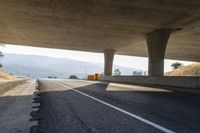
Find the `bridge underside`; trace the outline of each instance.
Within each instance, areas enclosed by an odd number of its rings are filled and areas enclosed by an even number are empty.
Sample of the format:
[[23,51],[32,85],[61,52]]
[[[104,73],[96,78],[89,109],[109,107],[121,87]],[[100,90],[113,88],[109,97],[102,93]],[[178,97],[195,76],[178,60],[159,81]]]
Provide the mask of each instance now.
[[115,53],[125,55],[142,56],[144,57],[148,55],[149,59],[149,76],[162,76],[163,74],[164,58],[173,59],[193,61],[199,62],[200,56],[200,4],[200,0],[139,0],[135,1],[127,0],[91,0],[87,1],[83,0],[1,0],[0,5],[0,43],[13,44],[52,48],[57,48],[75,50],[97,52],[104,52],[105,56],[105,69],[104,74],[108,75],[112,75],[112,64]]
[[135,1],[125,0],[91,0],[87,1],[81,0],[19,0],[1,0],[0,5],[0,43],[4,43],[34,46],[53,48],[98,52],[102,52],[106,49],[114,49],[117,54],[139,56],[147,56],[146,35],[160,28],[169,28],[174,30],[171,35],[166,50],[166,58],[171,59],[176,59],[192,61],[199,61],[200,57],[199,50],[200,52],[200,0],[190,0],[186,1],[182,0],[139,0]]

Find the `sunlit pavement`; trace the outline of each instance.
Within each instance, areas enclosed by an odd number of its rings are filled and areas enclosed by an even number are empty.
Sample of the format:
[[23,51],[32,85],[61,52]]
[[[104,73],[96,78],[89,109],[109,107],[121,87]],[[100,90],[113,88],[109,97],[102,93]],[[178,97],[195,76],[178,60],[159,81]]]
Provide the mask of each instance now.
[[40,97],[41,101],[39,128],[38,126],[39,133],[80,133],[107,133],[109,132],[118,133],[148,132],[146,133],[165,132],[198,133],[200,130],[200,99],[200,95],[169,91],[169,90],[129,85],[110,84],[102,82],[93,82],[74,80],[57,80],[39,79],[39,86],[41,93]]

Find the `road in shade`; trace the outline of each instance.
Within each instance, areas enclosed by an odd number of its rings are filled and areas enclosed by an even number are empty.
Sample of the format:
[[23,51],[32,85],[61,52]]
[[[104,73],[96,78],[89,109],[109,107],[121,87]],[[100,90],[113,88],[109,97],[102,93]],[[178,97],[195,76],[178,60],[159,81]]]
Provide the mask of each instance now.
[[110,83],[110,84],[102,82],[93,82],[77,80],[59,80],[39,79],[39,86],[41,93],[40,97],[41,101],[39,128],[39,133],[155,133],[166,132],[171,133],[175,132],[186,133],[200,133],[200,96],[196,94],[192,94],[180,92],[175,92],[159,88],[144,87],[131,85],[126,85]]

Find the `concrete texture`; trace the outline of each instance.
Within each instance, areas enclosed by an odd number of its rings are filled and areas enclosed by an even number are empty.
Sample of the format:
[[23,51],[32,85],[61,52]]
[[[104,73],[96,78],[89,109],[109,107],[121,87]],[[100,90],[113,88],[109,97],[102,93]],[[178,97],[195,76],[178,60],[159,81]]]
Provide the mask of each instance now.
[[121,54],[139,56],[147,56],[147,49],[145,39],[147,34],[161,28],[172,28],[174,31],[170,38],[166,51],[166,58],[171,59],[177,59],[195,61],[199,62],[200,56],[199,52],[200,50],[200,32],[200,0],[139,0],[135,1],[127,0],[91,0],[89,1],[79,0],[18,0],[1,0],[0,9],[0,43],[4,43],[21,45],[45,47],[97,52],[102,52],[106,49],[115,49],[117,54]]
[[115,51],[115,50],[108,49],[104,51],[104,75],[112,75],[113,62]]
[[[167,76],[102,76],[101,79],[103,81],[113,82],[124,83],[136,84],[151,85],[159,86],[174,87],[180,87],[184,89],[195,89],[199,90],[200,88],[200,77],[189,77]],[[186,91],[188,90],[183,90]]]
[[32,95],[35,90],[35,82],[34,80],[30,80],[25,83],[17,86],[4,93],[3,95],[0,95],[0,132],[3,133],[29,133],[31,128],[34,123],[35,125],[35,121],[31,121],[32,118],[31,118],[30,114],[32,110],[33,103],[33,95]]
[[[145,123],[130,117],[116,110],[87,97],[72,90],[70,88],[77,90],[103,101],[149,120],[166,128],[178,133],[199,133],[200,129],[200,105],[199,107],[200,99],[199,95],[184,93],[169,91],[164,89],[160,89],[149,87],[143,87],[131,85],[132,86],[120,85],[112,85],[105,83],[88,82],[77,80],[58,80],[39,79],[39,87],[42,91],[41,98],[42,105],[40,111],[39,133],[111,133],[161,133],[162,131],[150,126]],[[54,81],[58,82],[66,86],[66,87],[56,83]]]
[[168,40],[172,31],[172,29],[160,29],[148,34],[147,37],[146,42],[147,40],[148,54],[148,75],[151,76],[163,76],[164,74],[164,61],[166,48]]

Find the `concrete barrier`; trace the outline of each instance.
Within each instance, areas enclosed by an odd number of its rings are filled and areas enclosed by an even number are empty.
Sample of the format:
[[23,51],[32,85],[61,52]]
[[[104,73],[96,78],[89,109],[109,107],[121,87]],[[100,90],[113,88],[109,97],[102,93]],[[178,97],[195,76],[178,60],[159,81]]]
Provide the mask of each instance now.
[[200,88],[200,79],[199,77],[197,83],[198,81],[198,83],[197,87]]
[[27,81],[28,80],[15,80],[17,81],[12,81],[4,83],[0,85],[0,95],[13,88],[14,87]]
[[121,83],[138,84],[148,85],[159,86],[176,87],[186,88],[195,89],[200,89],[200,77],[192,77],[174,76],[160,76],[162,77],[156,76],[157,77],[149,76],[107,76],[105,75],[101,77],[101,81],[116,82]]

